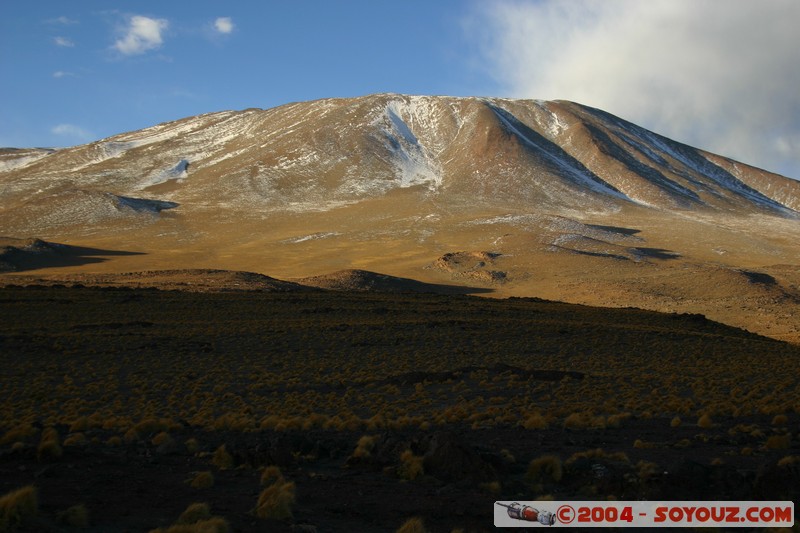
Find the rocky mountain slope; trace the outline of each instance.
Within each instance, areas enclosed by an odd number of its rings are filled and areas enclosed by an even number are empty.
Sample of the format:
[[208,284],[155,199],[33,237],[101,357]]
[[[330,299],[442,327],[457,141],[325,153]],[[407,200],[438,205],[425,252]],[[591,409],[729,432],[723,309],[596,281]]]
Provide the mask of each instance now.
[[53,275],[87,272],[109,273],[159,269],[220,269],[253,271],[284,279],[325,275],[338,270],[361,269],[433,283],[453,283],[493,289],[498,296],[539,296],[575,302],[705,313],[716,319],[780,338],[800,341],[799,288],[800,182],[672,141],[605,112],[571,102],[413,96],[385,94],[352,99],[332,99],[291,104],[267,110],[226,111],[197,116],[62,150],[10,149],[0,150],[0,235],[16,239],[32,237],[109,252],[107,260],[65,265],[38,273]]

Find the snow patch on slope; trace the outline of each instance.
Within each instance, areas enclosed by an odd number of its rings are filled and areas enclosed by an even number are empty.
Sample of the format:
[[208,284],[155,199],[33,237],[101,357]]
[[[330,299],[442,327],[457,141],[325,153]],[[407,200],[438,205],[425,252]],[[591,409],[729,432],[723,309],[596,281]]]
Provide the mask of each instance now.
[[185,159],[181,159],[175,166],[157,173],[149,177],[141,184],[140,188],[146,188],[173,180],[181,181],[188,177],[189,160]]
[[0,154],[0,172],[4,172],[24,168],[55,152],[55,150],[39,150],[35,151],[29,150],[23,150],[24,155],[8,154]]
[[421,111],[417,106],[400,100],[394,100],[387,105],[383,114],[375,123],[383,133],[386,145],[392,156],[392,160],[400,187],[405,188],[420,185],[427,185],[430,190],[436,190],[442,185],[441,168],[415,135],[406,121],[403,117],[414,118],[414,113]]

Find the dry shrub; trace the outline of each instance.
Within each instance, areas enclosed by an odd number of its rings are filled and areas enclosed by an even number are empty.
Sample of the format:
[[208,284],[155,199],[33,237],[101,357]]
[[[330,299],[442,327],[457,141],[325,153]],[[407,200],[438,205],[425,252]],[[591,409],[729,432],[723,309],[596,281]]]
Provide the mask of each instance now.
[[0,497],[0,531],[4,532],[8,532],[12,531],[18,527],[24,525],[37,516],[38,510],[38,496],[36,488],[32,485],[24,487],[6,494]]
[[614,428],[620,428],[623,422],[633,416],[629,413],[625,412],[626,413],[621,413],[615,414],[608,416],[606,421],[607,427]]
[[491,494],[498,495],[501,491],[501,485],[499,481],[493,481],[491,482],[486,482],[479,485],[480,489]]
[[191,438],[184,442],[186,448],[188,452],[193,454],[198,452],[199,448],[199,444],[197,440],[195,438]]
[[373,436],[363,435],[359,440],[356,448],[353,453],[353,457],[358,458],[367,458],[371,456],[371,452],[375,445],[375,437]]
[[505,449],[501,449],[500,454],[504,461],[510,464],[517,462],[514,456],[509,450],[504,448]]
[[88,527],[89,523],[89,516],[87,508],[82,504],[81,504],[70,507],[58,515],[58,522],[65,525],[80,528]]
[[769,437],[764,445],[766,449],[779,450],[784,450],[789,448],[791,441],[791,434],[787,434],[781,435],[773,435]]
[[707,414],[702,414],[704,415],[700,416],[697,422],[697,425],[701,428],[707,429],[712,427],[713,425],[713,421],[709,415]]
[[161,528],[155,530],[151,530],[150,533],[229,533],[230,529],[229,525],[225,519],[220,517],[213,517],[209,519],[197,522],[193,524],[180,524],[171,526],[165,529]]
[[83,416],[73,421],[69,428],[69,432],[83,432],[89,429],[90,425],[88,417]]
[[53,427],[48,427],[42,433],[42,437],[39,445],[37,449],[37,456],[39,460],[54,459],[59,458],[63,455],[63,451],[59,442],[59,434]]
[[0,440],[0,445],[11,444],[20,441],[24,441],[36,435],[38,430],[28,423],[8,430]]
[[423,462],[423,457],[419,456],[415,456],[411,450],[405,450],[400,457],[400,464],[397,471],[398,475],[403,479],[412,480],[420,476],[424,473]]
[[593,449],[582,452],[576,452],[566,460],[564,464],[568,466],[580,459],[603,459],[627,463],[631,463],[629,457],[623,452],[606,453],[601,447],[596,449]]
[[638,477],[642,480],[646,480],[650,478],[659,474],[661,470],[656,463],[644,460],[640,460],[636,465]]
[[163,431],[156,434],[150,442],[155,446],[159,446],[166,443],[174,442],[171,436],[167,432]]
[[187,508],[179,517],[176,523],[178,525],[188,525],[207,520],[211,518],[211,513],[208,504],[204,503],[192,503]]
[[594,416],[590,413],[586,412],[571,413],[564,421],[563,427],[567,429],[603,429],[607,426],[605,418],[602,416]]
[[203,489],[207,488],[211,488],[214,484],[214,477],[211,471],[201,471],[203,472],[198,472],[195,476],[189,483],[192,488]]
[[269,483],[273,483],[280,480],[281,482],[284,479],[279,467],[275,465],[265,467],[262,473],[260,480],[261,485],[265,485]]
[[522,422],[522,426],[526,429],[546,429],[549,425],[545,417],[539,413],[534,413]]
[[563,466],[560,457],[553,455],[543,455],[531,461],[526,474],[527,479],[535,483],[544,482],[550,480],[558,482],[563,478]]
[[85,433],[78,432],[70,435],[64,440],[63,444],[65,447],[76,446],[85,446],[88,442],[84,434]]
[[773,417],[771,424],[775,426],[785,426],[788,422],[788,417],[784,414],[778,414]]
[[292,482],[287,482],[281,477],[261,492],[254,511],[255,515],[261,518],[268,518],[280,520],[293,518],[291,507],[295,502],[295,484]]
[[796,464],[800,463],[800,456],[796,456],[790,455],[791,456],[786,456],[780,459],[776,464],[780,467],[787,467]]
[[673,417],[670,423],[670,427],[674,428],[679,427],[682,423],[682,419],[678,416],[674,416],[676,417]]
[[407,520],[400,528],[396,530],[396,533],[427,533],[427,529],[425,528],[424,523],[422,519],[418,517],[414,517]]
[[221,470],[225,470],[234,467],[234,462],[233,457],[227,452],[225,443],[215,451],[212,457],[212,464],[216,466]]

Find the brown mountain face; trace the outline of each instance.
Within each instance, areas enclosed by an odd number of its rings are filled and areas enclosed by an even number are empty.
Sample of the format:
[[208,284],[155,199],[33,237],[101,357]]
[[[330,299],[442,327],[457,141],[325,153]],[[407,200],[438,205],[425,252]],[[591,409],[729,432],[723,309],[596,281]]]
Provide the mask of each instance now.
[[[90,261],[70,260],[42,270],[42,261],[17,262],[17,275],[62,276],[81,273],[104,274],[149,270],[191,271],[217,269],[257,272],[282,279],[320,277],[335,271],[372,271],[431,284],[473,286],[497,296],[535,296],[581,303],[703,313],[711,318],[787,340],[800,341],[800,249],[800,182],[681,144],[601,111],[571,102],[413,96],[384,94],[352,99],[333,99],[291,104],[272,109],[219,112],[193,117],[63,150],[0,150],[0,235],[12,239],[37,238],[96,251]],[[350,275],[345,287],[367,277]],[[6,271],[16,267],[6,259]]]

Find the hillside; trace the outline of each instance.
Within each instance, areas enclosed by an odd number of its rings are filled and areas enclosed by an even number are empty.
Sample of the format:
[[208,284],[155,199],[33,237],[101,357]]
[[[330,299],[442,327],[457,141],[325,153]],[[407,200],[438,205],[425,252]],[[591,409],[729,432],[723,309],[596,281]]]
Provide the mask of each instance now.
[[697,313],[781,339],[800,341],[798,250],[800,182],[672,141],[608,113],[572,102],[416,96],[385,94],[353,98],[302,102],[265,110],[226,111],[197,116],[62,150],[10,149],[0,152],[0,235],[17,239],[31,238],[100,251],[83,262],[36,264],[36,275],[108,274],[152,270],[223,270],[255,272],[282,279],[326,276],[334,272],[364,270],[426,283],[477,287],[496,296],[536,296],[578,303]]

